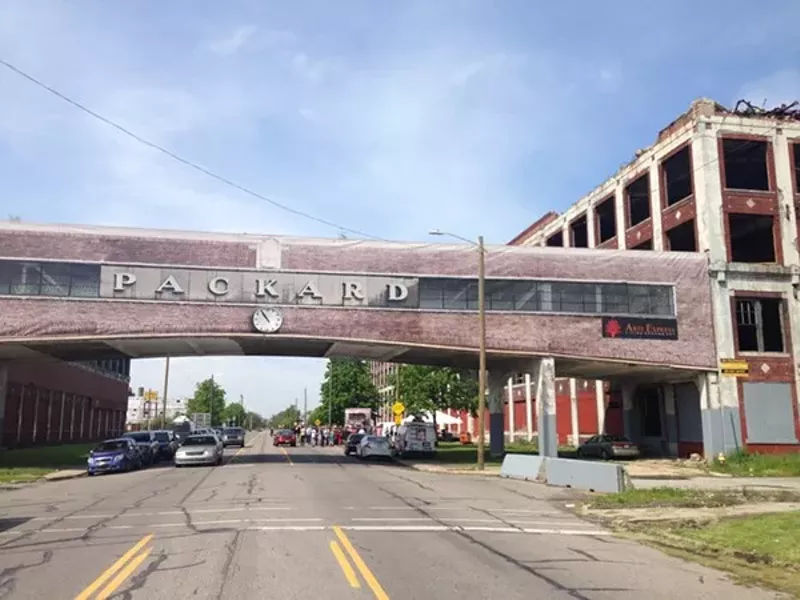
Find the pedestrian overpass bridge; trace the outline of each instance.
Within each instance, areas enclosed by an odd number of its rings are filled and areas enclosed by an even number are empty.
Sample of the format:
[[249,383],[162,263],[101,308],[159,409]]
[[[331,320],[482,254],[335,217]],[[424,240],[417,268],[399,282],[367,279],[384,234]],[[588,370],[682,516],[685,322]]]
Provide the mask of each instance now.
[[[479,341],[476,248],[466,245],[368,241],[0,222],[0,360],[76,360],[217,355],[259,355],[312,357],[351,356],[375,360],[477,368]],[[706,258],[698,254],[531,247],[486,246],[487,357],[490,372],[531,371],[539,373],[541,397],[546,397],[554,377],[610,378],[639,377],[660,381],[680,380],[717,369]]]

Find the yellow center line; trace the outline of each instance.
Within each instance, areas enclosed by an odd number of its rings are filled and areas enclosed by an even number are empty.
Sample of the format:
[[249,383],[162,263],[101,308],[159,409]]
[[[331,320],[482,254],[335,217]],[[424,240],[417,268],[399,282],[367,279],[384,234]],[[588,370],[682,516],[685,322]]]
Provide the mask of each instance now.
[[105,600],[113,594],[116,590],[141,564],[148,557],[152,550],[152,548],[148,548],[136,557],[96,596],[95,600]]
[[345,577],[352,588],[358,589],[361,587],[356,575],[340,546],[335,540],[330,540],[330,548],[332,552],[343,572]]
[[233,456],[229,458],[226,464],[230,464],[231,463],[242,454],[245,450],[249,448],[254,447],[256,441],[263,433],[263,432],[256,435],[253,439],[250,445],[246,445],[238,450]]
[[293,466],[293,462],[289,454],[286,450],[286,449],[281,446],[280,449],[284,455],[291,466]]
[[153,538],[153,534],[149,534],[143,538],[131,548],[78,595],[75,600],[87,600],[90,596],[93,593],[118,571],[143,547]]
[[333,526],[333,530],[342,545],[345,549],[358,570],[374,594],[377,600],[389,600],[389,597],[384,590],[358,553],[342,529],[337,526]]

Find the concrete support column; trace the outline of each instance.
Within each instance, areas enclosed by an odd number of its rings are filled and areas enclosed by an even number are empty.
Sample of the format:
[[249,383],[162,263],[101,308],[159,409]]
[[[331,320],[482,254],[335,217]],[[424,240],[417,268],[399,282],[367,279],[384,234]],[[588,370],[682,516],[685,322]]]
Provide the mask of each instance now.
[[6,363],[0,361],[0,447],[2,447],[5,441],[3,438],[5,429],[5,417],[8,383],[8,367]]
[[535,361],[534,371],[536,375],[536,390],[535,394],[537,410],[539,452],[541,456],[557,457],[558,451],[558,440],[556,420],[556,397],[555,366],[554,357],[546,357]]
[[604,381],[600,380],[595,380],[595,387],[596,405],[597,413],[597,433],[601,434],[605,433],[605,410],[606,412],[605,396]]
[[26,386],[21,384],[20,389],[20,395],[18,405],[17,418],[16,437],[15,441],[17,445],[20,443],[22,430],[23,416],[25,404],[25,400]]
[[467,430],[470,434],[471,436],[475,436],[474,425],[474,418],[471,413],[468,413],[467,418]]
[[37,438],[38,428],[39,402],[40,404],[41,392],[38,387],[35,389],[33,414],[32,437],[32,442],[35,443]]
[[636,386],[630,383],[623,383],[621,387],[623,408],[623,423],[624,435],[630,438],[637,437],[633,435],[633,424],[632,420],[633,408],[633,403]]
[[53,395],[54,393],[51,389],[48,393],[47,423],[46,428],[46,441],[51,441],[52,421]]
[[504,453],[504,404],[504,386],[507,376],[507,372],[488,372],[488,393],[487,404],[490,412],[489,419],[490,453],[491,457],[502,457]]
[[62,391],[61,394],[61,405],[59,425],[59,430],[58,437],[59,441],[63,440],[65,412],[65,406],[66,392]]
[[76,397],[73,393],[71,400],[70,428],[70,440],[74,440],[75,426],[75,411]]
[[666,384],[662,386],[663,394],[667,444],[670,456],[677,456],[678,452],[678,429],[676,407],[675,386],[671,384]]
[[514,392],[513,385],[514,381],[513,377],[509,377],[507,381],[507,398],[509,417],[509,442],[514,444],[515,438],[515,432],[516,426],[515,422],[514,399]]
[[577,386],[577,382],[575,378],[570,378],[569,381],[570,406],[571,422],[571,444],[576,447],[580,445],[579,436],[579,416],[578,407]]
[[533,439],[533,412],[531,386],[531,375],[528,373],[525,374],[525,392],[526,414],[526,425],[527,439],[530,443]]

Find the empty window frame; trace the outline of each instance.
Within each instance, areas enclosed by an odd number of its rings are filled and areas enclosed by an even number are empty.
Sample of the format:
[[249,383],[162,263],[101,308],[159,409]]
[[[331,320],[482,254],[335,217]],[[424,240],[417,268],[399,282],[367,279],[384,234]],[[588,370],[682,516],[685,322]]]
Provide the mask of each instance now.
[[617,235],[616,212],[615,197],[611,196],[597,205],[595,211],[597,226],[598,245],[612,239]]
[[695,225],[694,220],[689,220],[666,231],[667,251],[688,252],[696,252],[697,248],[695,232]]
[[569,227],[571,240],[570,241],[570,246],[577,248],[589,248],[587,217],[585,214],[572,222]]
[[738,345],[738,352],[771,352],[780,353],[784,352],[784,304],[781,298],[759,298],[735,297],[735,317]]
[[600,293],[602,301],[601,312],[609,314],[651,315],[656,316],[673,316],[675,312],[672,287],[637,284],[614,283],[612,284],[600,284]]
[[729,213],[728,218],[728,224],[731,260],[732,262],[753,263],[776,263],[776,252],[774,234],[774,217],[770,215],[745,214]]
[[761,191],[766,191],[770,189],[768,169],[768,145],[766,141],[735,139],[722,139],[725,180],[725,188],[730,189]]
[[670,206],[692,195],[693,191],[692,170],[691,165],[690,146],[687,145],[672,155],[662,163],[662,175],[665,192],[665,197],[666,205]]
[[546,240],[546,246],[553,247],[564,247],[563,231],[559,231],[551,236]]
[[100,289],[100,265],[40,262],[8,261],[0,261],[0,294],[47,296],[63,297],[67,296],[98,297]]
[[626,187],[626,197],[628,205],[629,223],[630,228],[650,218],[651,214],[650,201],[650,191],[649,174],[645,173]]

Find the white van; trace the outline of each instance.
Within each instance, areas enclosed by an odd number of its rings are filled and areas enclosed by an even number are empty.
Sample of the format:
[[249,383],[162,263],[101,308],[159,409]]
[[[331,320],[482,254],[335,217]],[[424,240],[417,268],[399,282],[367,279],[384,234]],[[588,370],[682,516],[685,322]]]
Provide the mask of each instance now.
[[435,427],[432,423],[411,422],[398,427],[395,435],[394,444],[394,449],[396,454],[401,457],[408,453],[421,454],[432,456],[435,454],[437,437]]

